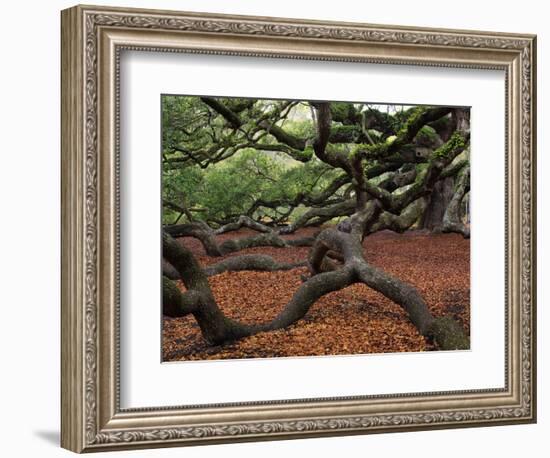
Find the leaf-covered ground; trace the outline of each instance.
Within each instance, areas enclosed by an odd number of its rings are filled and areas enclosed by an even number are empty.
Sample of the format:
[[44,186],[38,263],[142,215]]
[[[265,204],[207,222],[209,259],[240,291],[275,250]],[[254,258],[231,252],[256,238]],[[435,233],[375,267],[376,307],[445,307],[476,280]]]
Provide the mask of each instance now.
[[[206,344],[193,317],[175,318],[163,318],[163,361],[250,358],[425,351],[433,348],[408,320],[403,310],[380,294],[360,283],[325,296],[314,305],[303,319],[286,329],[257,334],[234,343],[213,347]],[[363,244],[368,262],[414,285],[420,290],[434,315],[451,315],[460,322],[469,334],[470,310],[470,264],[469,241],[456,234],[432,234],[416,231],[400,235],[384,231],[368,237]],[[219,305],[227,316],[248,323],[257,323],[271,320],[287,303],[301,283],[300,275],[308,270],[303,266],[289,271],[271,272],[227,272],[210,278],[212,289]],[[258,253],[267,254],[282,262],[297,262],[306,259],[309,247],[278,248],[260,247],[241,251],[236,255]],[[199,242],[191,238],[182,238],[178,240],[191,249],[203,265],[219,262],[222,258],[207,257]],[[219,241],[256,234],[246,229],[219,236]],[[314,231],[305,229],[290,237],[302,237]]]

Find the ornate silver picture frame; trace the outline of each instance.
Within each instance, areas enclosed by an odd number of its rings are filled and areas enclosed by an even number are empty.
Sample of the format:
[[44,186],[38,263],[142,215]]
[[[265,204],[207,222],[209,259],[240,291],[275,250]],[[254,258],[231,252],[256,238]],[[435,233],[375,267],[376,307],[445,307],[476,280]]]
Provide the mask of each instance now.
[[[536,160],[536,36],[528,35],[359,24],[86,6],[78,6],[62,11],[62,337],[62,403],[61,446],[76,452],[83,452],[259,440],[267,440],[398,431],[526,423],[536,421],[536,284]],[[505,336],[504,387],[474,390],[354,396],[311,398],[277,401],[135,408],[121,408],[119,284],[120,266],[119,239],[120,56],[126,49],[138,52],[181,53],[403,65],[504,71],[505,77],[505,181],[505,286]]]

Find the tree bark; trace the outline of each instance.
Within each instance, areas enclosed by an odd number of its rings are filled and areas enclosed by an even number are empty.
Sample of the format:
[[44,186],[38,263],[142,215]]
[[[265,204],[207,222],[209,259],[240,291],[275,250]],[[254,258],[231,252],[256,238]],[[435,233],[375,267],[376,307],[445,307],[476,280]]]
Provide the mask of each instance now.
[[470,227],[464,224],[461,218],[461,209],[463,200],[470,188],[470,172],[469,167],[465,167],[461,172],[458,177],[454,188],[454,192],[451,201],[447,207],[443,218],[442,229],[443,232],[456,232],[461,234],[466,238],[470,238]]
[[[256,222],[247,216],[242,216],[234,223],[230,223],[221,227],[215,231],[202,221],[177,225],[164,226],[164,231],[174,238],[185,237],[193,237],[199,240],[202,244],[207,254],[213,257],[219,257],[249,248],[267,246],[282,248],[290,246],[310,246],[313,242],[313,238],[309,237],[287,240],[283,239],[277,232],[266,226]],[[240,229],[242,227],[247,227],[262,233],[252,236],[227,240],[219,245],[216,239],[216,235]]]
[[293,263],[279,263],[270,256],[266,255],[243,255],[239,256],[230,257],[216,264],[205,267],[204,270],[207,276],[217,275],[227,271],[243,271],[247,270],[262,271],[267,271],[290,270],[297,267],[305,266],[307,262]]
[[[171,280],[164,278],[163,307],[164,313],[174,317],[192,313],[199,325],[203,336],[208,343],[217,344],[232,341],[264,331],[268,331],[287,327],[304,317],[311,307],[318,299],[332,291],[336,291],[357,282],[362,282],[389,298],[406,310],[411,321],[423,336],[430,337],[444,350],[469,348],[469,340],[458,325],[449,319],[434,319],[421,296],[415,288],[369,265],[364,258],[360,240],[357,236],[329,228],[320,233],[312,249],[309,258],[311,277],[302,283],[289,302],[277,316],[270,322],[253,325],[244,325],[225,316],[216,303],[209,285],[206,272],[202,270],[191,252],[164,232],[163,239],[163,254],[179,273],[188,291],[177,295]],[[324,259],[330,251],[340,253],[344,260],[343,266],[335,270],[323,271]]]
[[433,231],[441,230],[443,225],[443,218],[446,210],[452,198],[453,194],[454,178],[449,177],[437,182],[429,198],[429,202],[422,218],[421,228]]

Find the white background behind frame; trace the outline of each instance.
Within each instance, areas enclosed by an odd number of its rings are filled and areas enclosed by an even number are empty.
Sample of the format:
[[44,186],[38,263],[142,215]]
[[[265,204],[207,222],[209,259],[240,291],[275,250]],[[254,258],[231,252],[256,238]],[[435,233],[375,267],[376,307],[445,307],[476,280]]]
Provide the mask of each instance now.
[[[121,347],[121,407],[126,408],[272,400],[500,388],[504,386],[504,232],[505,88],[503,71],[316,61],[133,51],[121,51],[121,193],[120,197]],[[160,365],[160,214],[161,210],[160,131],[160,96],[164,93],[311,100],[346,100],[379,103],[429,104],[471,106],[472,129],[471,222],[471,351],[408,353],[322,357],[282,358],[170,363]],[[483,186],[489,173],[492,186]]]
[[[69,457],[74,455],[59,448],[59,305],[60,289],[59,236],[60,122],[59,10],[76,4],[70,0],[52,0],[48,2],[30,0],[26,2],[8,2],[3,5],[4,22],[0,32],[4,62],[15,62],[17,71],[5,71],[1,78],[2,105],[0,120],[2,126],[0,166],[0,191],[3,214],[10,216],[0,228],[0,270],[5,279],[0,289],[2,362],[3,374],[0,393],[1,408],[0,425],[9,437],[3,444],[4,455],[12,456]],[[538,243],[538,359],[538,424],[420,431],[397,434],[379,434],[282,441],[216,445],[183,449],[175,448],[97,454],[102,457],[157,458],[214,458],[237,455],[241,458],[296,456],[334,457],[397,456],[406,454],[407,458],[425,458],[428,449],[436,451],[444,449],[446,458],[461,458],[488,455],[509,458],[524,456],[544,457],[550,429],[550,398],[548,394],[550,355],[550,314],[547,309],[550,248],[548,237],[539,236],[550,231],[550,186],[546,178],[550,172],[550,155],[542,153],[550,150],[550,135],[544,135],[542,127],[550,124],[550,92],[548,84],[539,84],[538,91]],[[539,0],[525,0],[520,2],[465,0],[444,8],[440,3],[427,0],[361,3],[356,0],[340,0],[336,3],[287,0],[268,2],[249,0],[94,0],[96,4],[257,15],[420,26],[537,33],[539,53],[537,75],[539,83],[550,79],[548,6]],[[21,139],[29,139],[29,105],[33,111],[32,137],[41,147],[27,148],[24,154],[26,186],[21,186]],[[23,255],[19,240],[28,240],[35,273],[30,288],[28,271],[31,258]],[[21,338],[21,320],[28,316],[25,331],[29,338]],[[29,203],[33,204],[32,219],[41,225],[30,224]],[[25,33],[21,33],[21,22],[24,17]]]

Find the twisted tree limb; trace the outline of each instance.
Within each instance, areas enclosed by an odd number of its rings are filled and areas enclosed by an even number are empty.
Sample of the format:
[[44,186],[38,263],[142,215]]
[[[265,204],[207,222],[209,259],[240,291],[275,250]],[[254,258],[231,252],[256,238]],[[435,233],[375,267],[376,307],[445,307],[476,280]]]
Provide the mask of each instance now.
[[[315,240],[315,236],[304,237],[293,239],[284,239],[275,231],[268,227],[257,222],[246,216],[242,216],[234,223],[230,223],[214,230],[201,220],[190,223],[178,225],[165,226],[164,231],[173,238],[186,237],[193,237],[200,240],[208,256],[219,257],[249,248],[267,246],[282,248],[296,246],[312,246]],[[267,256],[262,259],[252,260],[244,255],[240,263],[229,261],[225,270],[253,270],[254,261],[259,266],[258,270],[267,270],[260,266],[267,266],[266,261]],[[260,234],[248,237],[227,240],[220,244],[216,239],[216,235],[238,230],[243,227],[247,227],[260,232]],[[173,267],[165,258],[163,265],[163,275],[171,279],[178,278]],[[236,266],[245,262],[251,267],[240,269]],[[273,264],[271,270],[280,270],[284,267]]]
[[227,271],[243,271],[247,270],[260,271],[272,271],[289,270],[307,265],[306,261],[297,263],[279,263],[270,256],[261,254],[255,255],[248,254],[239,256],[229,257],[218,263],[205,267],[204,270],[207,276],[217,275]]
[[232,231],[240,230],[243,226],[259,232],[263,233],[267,233],[272,232],[272,229],[269,227],[260,223],[245,215],[241,215],[235,222],[229,223],[222,226],[212,231],[217,235]]
[[[339,290],[354,283],[362,282],[379,292],[404,308],[412,322],[422,335],[433,338],[434,342],[443,350],[469,348],[469,340],[458,325],[447,318],[434,318],[429,311],[425,302],[415,288],[369,265],[363,257],[362,245],[357,237],[331,228],[320,233],[312,249],[309,260],[312,276],[303,283],[283,309],[272,321],[255,325],[244,325],[225,316],[216,303],[208,282],[207,274],[200,266],[190,251],[178,243],[166,233],[163,234],[163,252],[165,257],[177,270],[187,289],[185,293],[177,294],[170,279],[164,278],[163,313],[169,316],[180,316],[191,313],[197,321],[205,340],[213,345],[236,340],[260,332],[285,328],[304,317],[314,303],[327,293]],[[344,260],[343,266],[335,270],[323,270],[324,259],[329,251],[341,253]]]

